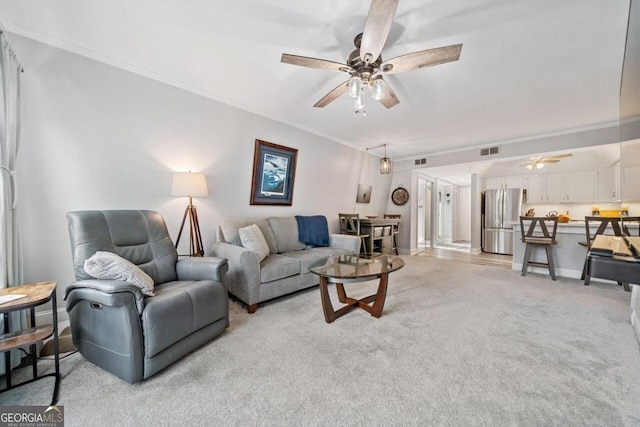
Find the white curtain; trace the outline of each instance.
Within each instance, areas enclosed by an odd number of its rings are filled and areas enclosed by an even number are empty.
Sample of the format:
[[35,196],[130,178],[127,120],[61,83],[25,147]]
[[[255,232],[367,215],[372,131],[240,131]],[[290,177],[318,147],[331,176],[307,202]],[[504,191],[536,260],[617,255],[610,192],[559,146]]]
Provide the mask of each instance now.
[[[22,69],[4,34],[0,31],[0,39],[2,46],[0,50],[0,78],[1,82],[0,91],[0,288],[18,285],[23,283],[23,274],[22,255],[18,225],[16,174],[15,169],[19,143],[20,129],[20,77]],[[26,327],[26,312],[14,312],[9,322],[13,330],[18,330]],[[12,354],[12,367],[20,363],[21,354],[15,350]],[[5,373],[4,357],[0,357],[0,375]],[[0,335],[4,330],[4,318],[0,315]]]

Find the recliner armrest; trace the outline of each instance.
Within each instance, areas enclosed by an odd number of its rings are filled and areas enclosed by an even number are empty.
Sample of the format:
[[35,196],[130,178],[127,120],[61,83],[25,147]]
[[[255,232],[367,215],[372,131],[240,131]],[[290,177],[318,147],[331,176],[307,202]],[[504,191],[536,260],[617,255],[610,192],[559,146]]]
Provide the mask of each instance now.
[[138,314],[142,313],[145,305],[144,300],[145,297],[140,288],[128,282],[116,280],[90,279],[76,281],[65,288],[65,294],[64,298],[67,302],[67,310],[71,309],[76,302],[80,300],[89,300],[93,302],[110,306],[125,305],[128,298],[133,298]]
[[226,258],[218,257],[193,257],[179,260],[176,266],[176,270],[179,280],[213,280],[221,282],[226,287],[226,275],[228,268],[228,263]]

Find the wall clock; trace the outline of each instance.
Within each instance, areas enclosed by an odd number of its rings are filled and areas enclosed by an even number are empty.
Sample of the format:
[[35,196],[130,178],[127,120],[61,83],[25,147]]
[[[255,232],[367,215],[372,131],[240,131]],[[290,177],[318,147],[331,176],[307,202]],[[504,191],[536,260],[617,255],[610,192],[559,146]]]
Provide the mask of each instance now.
[[391,199],[393,203],[399,206],[406,204],[409,198],[409,193],[404,187],[400,186],[394,190],[391,195]]

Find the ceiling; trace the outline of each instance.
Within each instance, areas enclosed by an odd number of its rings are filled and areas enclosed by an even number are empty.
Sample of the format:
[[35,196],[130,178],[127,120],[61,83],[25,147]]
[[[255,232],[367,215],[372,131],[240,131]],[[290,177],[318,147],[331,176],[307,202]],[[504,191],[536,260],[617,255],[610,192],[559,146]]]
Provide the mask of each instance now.
[[101,2],[75,0],[0,0],[0,23],[8,31],[96,59],[353,146],[364,148],[387,143],[390,157],[400,159],[548,134],[602,126],[619,118],[619,97],[629,0],[401,0],[382,57],[388,59],[411,52],[453,44],[464,44],[459,61],[385,77],[401,101],[389,110],[369,99],[366,118],[355,114],[347,95],[321,109],[312,107],[315,102],[349,77],[342,73],[298,67],[280,62],[281,53],[315,57],[343,63],[354,48],[352,38],[362,31],[371,0],[247,0],[239,1],[185,0],[112,0]]

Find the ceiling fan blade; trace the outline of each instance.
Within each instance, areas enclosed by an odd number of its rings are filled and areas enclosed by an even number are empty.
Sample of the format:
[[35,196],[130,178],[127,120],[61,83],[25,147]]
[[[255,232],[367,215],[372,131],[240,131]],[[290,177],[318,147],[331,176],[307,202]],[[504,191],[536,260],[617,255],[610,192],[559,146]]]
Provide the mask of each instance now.
[[398,98],[394,92],[388,84],[385,84],[385,94],[384,98],[379,101],[388,109],[398,104],[399,103],[399,99]]
[[348,80],[338,86],[334,89],[328,93],[313,106],[321,109],[327,105],[332,102],[343,94],[348,90]]
[[557,163],[561,161],[558,159],[548,158],[547,158],[540,160],[539,163]]
[[281,62],[301,66],[312,68],[344,72],[350,73],[354,71],[352,68],[347,65],[331,61],[320,59],[301,56],[286,54],[282,54]]
[[399,0],[372,0],[371,6],[366,20],[360,47],[360,56],[363,62],[368,63],[374,62],[379,56],[385,44],[394,19]]
[[572,154],[569,153],[569,154],[556,155],[547,157],[544,159],[558,159],[563,158],[572,157]]
[[395,74],[419,68],[437,65],[458,60],[462,49],[462,44],[448,46],[425,50],[412,53],[393,58],[384,62],[380,66],[380,70],[387,74]]

